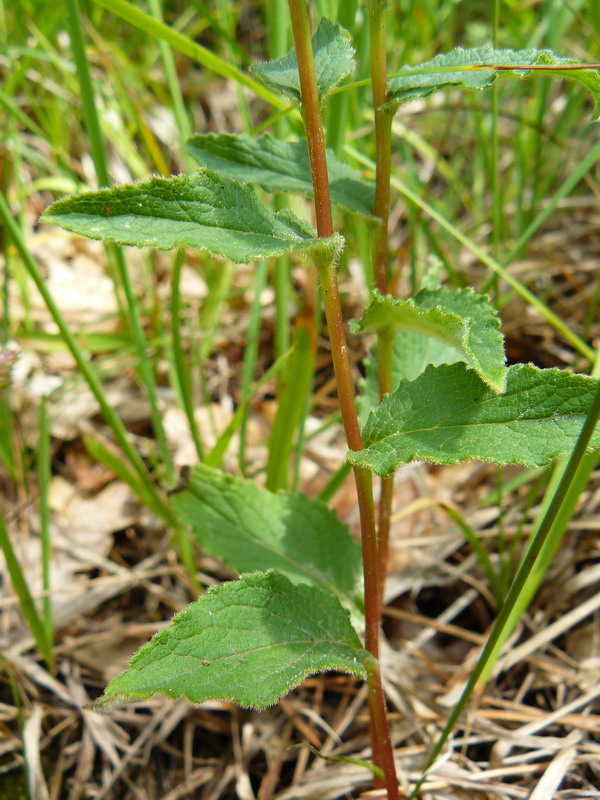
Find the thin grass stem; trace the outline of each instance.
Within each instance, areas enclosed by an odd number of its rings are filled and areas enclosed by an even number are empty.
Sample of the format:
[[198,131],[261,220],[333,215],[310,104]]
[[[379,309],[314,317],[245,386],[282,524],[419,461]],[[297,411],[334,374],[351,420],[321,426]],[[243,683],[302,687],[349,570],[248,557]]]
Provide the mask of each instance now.
[[47,640],[51,645],[54,640],[54,633],[53,614],[51,596],[51,573],[52,555],[51,520],[49,498],[49,487],[51,476],[50,432],[46,397],[43,396],[40,405],[39,420],[38,465],[37,476],[39,491],[39,509],[41,548],[42,586],[44,593],[42,604],[42,617]]
[[5,523],[4,516],[0,513],[0,549],[3,553],[12,584],[19,601],[20,607],[34,638],[36,645],[51,673],[54,669],[54,660],[52,640],[48,638],[46,626],[39,614],[29,588],[24,574],[14,551]]
[[203,460],[204,450],[198,425],[195,418],[190,373],[185,361],[181,336],[181,294],[180,290],[182,269],[185,258],[185,251],[179,249],[173,261],[173,272],[171,284],[171,302],[170,307],[173,362],[182,405],[186,415],[190,431],[199,461]]
[[[255,275],[254,294],[250,314],[246,345],[244,352],[242,372],[242,396],[247,396],[255,374],[259,349],[261,321],[261,298],[266,285],[268,263],[262,260],[257,266]],[[240,428],[239,437],[238,462],[243,475],[245,469],[246,435],[248,416],[245,412]]]
[[9,206],[3,194],[0,193],[0,217],[11,236],[14,244],[27,272],[37,288],[78,368],[95,398],[106,421],[123,453],[129,461],[147,490],[156,497],[158,506],[166,520],[173,519],[169,508],[159,496],[145,465],[139,454],[129,440],[123,424],[108,401],[95,371],[82,351],[47,288],[46,284],[37,264],[31,255],[24,241],[20,230],[14,220]]
[[[157,43],[162,61],[165,77],[170,96],[173,111],[182,143],[185,143],[192,133],[192,128],[181,90],[181,86],[178,79],[175,63],[170,45],[163,39],[159,39]],[[152,15],[159,23],[164,24],[162,9],[160,0],[149,0],[149,7]]]

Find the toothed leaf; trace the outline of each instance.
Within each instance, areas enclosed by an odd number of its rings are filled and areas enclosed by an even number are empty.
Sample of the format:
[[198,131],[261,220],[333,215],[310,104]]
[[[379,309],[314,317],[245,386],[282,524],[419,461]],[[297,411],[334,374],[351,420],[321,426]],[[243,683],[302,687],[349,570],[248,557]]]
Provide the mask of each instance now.
[[[407,74],[391,78],[388,83],[388,107],[392,109],[413,99],[424,98],[439,90],[449,88],[459,88],[475,91],[481,91],[492,86],[497,78],[557,77],[576,82],[586,87],[594,96],[594,119],[598,116],[600,97],[600,72],[593,68],[571,69],[579,63],[574,59],[558,57],[550,50],[526,49],[522,50],[496,49],[489,45],[468,49],[459,47],[446,54],[441,54],[428,61],[416,66],[405,66]],[[488,65],[492,69],[477,69]]]
[[293,585],[284,575],[273,572],[246,574],[239,579],[213,588],[174,617],[170,626],[160,632],[137,652],[126,671],[110,683],[95,708],[100,709],[127,702],[147,699],[155,695],[186,699],[196,704],[210,699],[231,701],[245,707],[267,708],[311,674],[331,670],[347,672],[361,678],[365,677],[364,660],[368,657],[349,621],[348,614],[334,596],[307,585]]
[[352,327],[355,333],[374,332],[394,330],[409,331],[436,339],[447,349],[459,353],[462,360],[479,374],[482,380],[497,392],[504,390],[506,379],[506,371],[503,339],[496,310],[487,301],[487,297],[476,294],[470,289],[450,291],[444,288],[433,290],[423,290],[409,300],[401,300],[375,292],[372,300],[360,320],[354,321]]
[[190,176],[184,175],[162,178],[71,196],[52,204],[41,217],[43,222],[59,225],[67,230],[95,239],[139,247],[151,247],[162,250],[184,247],[200,249],[243,263],[296,250],[331,248],[334,254],[340,246],[340,236],[318,241],[316,232],[289,211],[271,213],[258,199],[253,189],[205,168]]
[[[448,464],[469,460],[489,461],[500,465],[521,464],[531,467],[544,465],[554,458],[566,455],[573,447],[590,407],[597,385],[597,379],[553,369],[540,370],[531,365],[521,364],[508,368],[506,393],[497,394],[484,384],[473,370],[460,363],[429,368],[413,382],[405,381],[371,413],[363,431],[364,450],[349,452],[348,459],[351,463],[370,468],[379,475],[387,478],[400,465],[419,460]],[[591,447],[600,445],[600,428],[596,428]]]
[[361,606],[361,575],[362,565],[360,547],[352,538],[347,527],[324,504],[305,495],[286,492],[273,493],[259,488],[251,482],[199,465],[193,468],[188,485],[182,492],[172,495],[170,501],[180,519],[191,528],[205,551],[219,558],[230,568],[240,573],[258,570],[275,569],[284,574],[294,583],[310,584],[336,595],[356,613]]
[[[329,92],[343,81],[354,69],[354,49],[350,35],[346,30],[323,17],[312,39],[312,43],[318,91],[321,98],[326,97]],[[257,63],[250,69],[254,76],[272,89],[282,93],[300,103],[301,95],[299,75],[295,48],[282,57],[272,61]]]

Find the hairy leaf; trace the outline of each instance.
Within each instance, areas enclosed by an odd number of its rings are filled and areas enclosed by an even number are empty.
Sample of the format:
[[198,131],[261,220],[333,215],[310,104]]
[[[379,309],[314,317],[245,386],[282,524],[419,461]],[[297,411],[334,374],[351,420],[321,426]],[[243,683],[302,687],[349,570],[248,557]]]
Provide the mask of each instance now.
[[495,310],[487,301],[487,297],[475,293],[470,289],[450,291],[444,288],[433,290],[423,290],[409,300],[399,300],[390,295],[382,296],[377,290],[373,294],[373,298],[360,320],[353,321],[352,327],[355,333],[375,332],[391,328],[412,331],[437,339],[445,346],[459,352],[467,365],[476,371],[484,382],[496,391],[503,391],[506,383],[506,370],[503,337],[500,331],[500,321]]
[[[313,188],[306,141],[283,142],[267,134],[255,139],[247,135],[217,134],[208,133],[194,136],[188,142],[188,150],[200,165],[214,170],[223,176],[233,178],[241,183],[252,183],[270,192],[296,192],[313,197]],[[366,217],[373,217],[374,193],[374,184],[362,177],[360,173],[340,161],[332,150],[327,150],[327,158],[332,202],[350,211]]]
[[315,232],[288,210],[273,214],[260,202],[251,188],[206,169],[189,176],[181,175],[169,178],[153,178],[148,181],[68,197],[51,205],[40,218],[45,222],[59,225],[67,230],[95,239],[140,247],[151,247],[161,250],[183,247],[198,248],[240,263],[280,255],[288,251],[331,247],[332,258],[339,248],[341,237],[318,240]]
[[273,572],[246,574],[238,580],[214,587],[174,617],[170,626],[160,632],[137,652],[126,671],[110,683],[95,709],[161,695],[200,703],[209,699],[228,700],[245,707],[267,708],[312,673],[338,669],[365,678],[364,660],[368,657],[349,621],[348,615],[334,596],[307,585],[294,586],[284,575]]
[[[419,459],[448,465],[467,460],[489,461],[501,465],[517,463],[532,467],[540,466],[570,451],[580,431],[590,406],[597,384],[597,379],[553,369],[541,370],[531,365],[521,364],[509,367],[506,392],[499,395],[492,391],[463,363],[428,368],[413,382],[405,381],[372,412],[363,431],[365,450],[349,452],[348,459],[351,463],[370,468],[380,476],[387,477],[400,465]],[[600,445],[600,428],[593,436],[592,446]]]
[[204,550],[219,558],[229,567],[238,572],[275,569],[287,576],[292,582],[310,584],[337,595],[343,604],[352,604],[353,613],[360,607],[361,567],[360,547],[351,537],[347,527],[323,504],[304,495],[285,492],[274,493],[258,488],[254,483],[199,465],[192,469],[188,486],[181,492],[171,496],[171,504],[182,521],[191,527]]
[[[392,344],[392,387],[396,389],[402,380],[414,381],[429,365],[451,364],[464,359],[462,353],[439,340],[427,335],[410,330],[398,330]],[[360,426],[366,423],[370,411],[378,406],[380,402],[378,376],[377,342],[375,340],[364,362],[365,376],[360,382],[361,393],[358,399]]]
[[[321,98],[326,97],[329,92],[343,81],[354,69],[354,50],[350,35],[346,30],[324,18],[322,18],[312,40],[318,91]],[[282,57],[272,61],[257,63],[251,68],[251,72],[271,89],[278,91],[300,102],[301,94],[299,75],[295,48]]]
[[[415,67],[406,66],[403,70],[407,73],[389,79],[387,108],[394,109],[399,105],[414,99],[426,97],[441,89],[455,87],[478,91],[489,88],[498,77],[559,77],[582,84],[593,94],[595,106],[594,117],[598,117],[598,107],[600,100],[600,74],[596,68],[573,69],[579,63],[573,59],[557,57],[551,50],[526,49],[522,50],[496,49],[489,45],[470,49],[457,48],[446,54],[441,54]],[[489,65],[492,69],[477,69]]]

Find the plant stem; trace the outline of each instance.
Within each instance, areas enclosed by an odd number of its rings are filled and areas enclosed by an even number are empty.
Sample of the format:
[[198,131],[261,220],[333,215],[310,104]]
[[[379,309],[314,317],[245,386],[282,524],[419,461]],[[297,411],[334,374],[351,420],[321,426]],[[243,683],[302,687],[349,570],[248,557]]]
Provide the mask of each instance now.
[[[387,98],[386,8],[374,2],[369,10],[370,54],[371,80],[374,111],[376,154],[376,179],[374,213],[379,219],[373,238],[372,261],[375,287],[383,294],[389,293],[388,235],[390,203],[391,153],[391,129],[393,116],[382,108]],[[394,485],[394,476],[381,480],[378,521],[378,575],[380,614],[383,606],[383,595],[388,561],[390,524]],[[379,395],[381,400],[392,391],[392,350],[393,338],[391,331],[382,330],[377,337]]]
[[325,238],[334,235],[326,154],[312,48],[310,26],[306,0],[288,0],[298,64],[302,101],[302,114],[305,127],[314,194],[315,215],[318,235]]
[[[389,800],[400,800],[392,747],[378,663],[380,610],[378,580],[377,545],[371,474],[366,469],[354,468],[360,514],[365,588],[366,648],[374,658],[368,664],[369,703],[373,757],[375,764],[384,770],[386,787]],[[333,228],[325,147],[306,0],[288,0],[298,63],[302,100],[302,110],[306,131],[314,193],[317,228],[320,237],[326,238],[333,235]],[[355,451],[363,448],[354,400],[354,389],[349,362],[334,259],[329,257],[317,263],[320,278],[344,429],[349,447]]]
[[369,23],[370,28],[371,62],[371,80],[374,111],[376,155],[376,177],[374,213],[380,220],[373,238],[373,266],[374,284],[381,293],[386,294],[388,290],[388,224],[390,205],[391,148],[391,130],[393,115],[385,111],[382,107],[387,98],[386,18],[386,10],[376,6],[371,12]]
[[[491,185],[493,202],[492,251],[494,259],[499,260],[500,242],[502,238],[502,190],[500,182],[499,159],[499,132],[498,128],[499,116],[499,110],[498,81],[492,85],[492,122],[490,168]],[[493,0],[493,34],[492,39],[493,47],[497,48],[497,44],[500,16],[500,0]],[[499,282],[498,274],[494,274],[492,281],[494,296],[497,300]]]

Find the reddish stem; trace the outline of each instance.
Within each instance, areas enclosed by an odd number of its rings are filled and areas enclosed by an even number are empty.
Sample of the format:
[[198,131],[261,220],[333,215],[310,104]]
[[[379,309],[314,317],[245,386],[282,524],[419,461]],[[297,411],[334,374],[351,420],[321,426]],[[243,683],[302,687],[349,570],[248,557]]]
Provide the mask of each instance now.
[[[388,252],[388,230],[390,206],[391,146],[391,127],[393,115],[383,109],[387,96],[386,13],[385,9],[374,2],[370,9],[370,42],[371,78],[374,112],[376,151],[376,182],[374,212],[379,221],[374,233],[372,251],[373,273],[376,288],[383,294],[389,293]],[[388,562],[390,525],[394,483],[394,477],[381,480],[378,522],[378,578],[380,606],[380,616],[383,605],[383,596]],[[388,331],[382,331],[378,336],[378,368],[380,401],[392,390],[392,338]]]
[[[380,599],[378,575],[377,543],[371,473],[365,469],[354,468],[360,514],[363,549],[363,565],[365,589],[366,647],[372,656],[367,666],[369,690],[369,704],[374,762],[383,769],[389,800],[400,800],[391,741],[377,658],[379,649]],[[325,147],[306,0],[289,0],[289,5],[297,57],[301,90],[303,118],[305,123],[314,192],[316,221],[319,237],[326,238],[333,235],[333,227]],[[355,451],[363,448],[354,400],[354,388],[349,362],[335,266],[328,257],[317,264],[323,292],[326,316],[332,351],[332,356],[344,428],[349,447]]]

